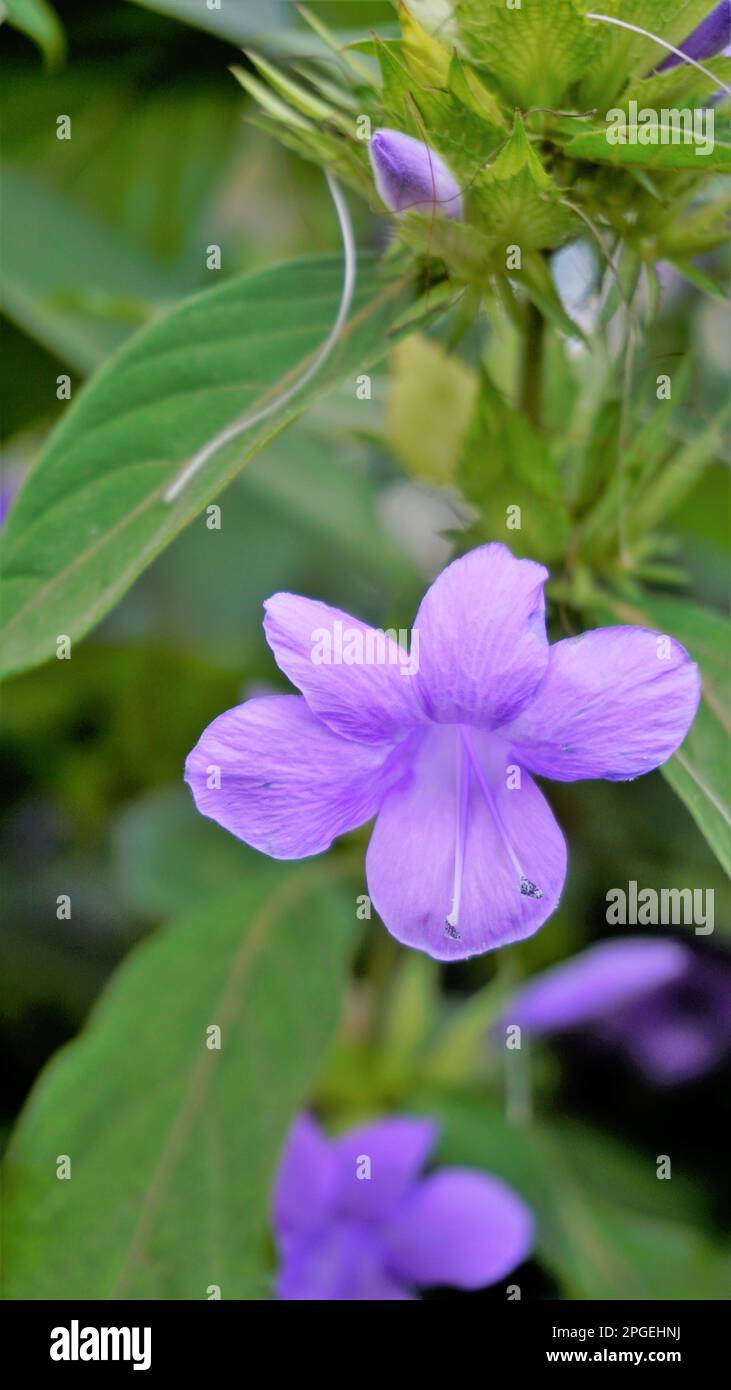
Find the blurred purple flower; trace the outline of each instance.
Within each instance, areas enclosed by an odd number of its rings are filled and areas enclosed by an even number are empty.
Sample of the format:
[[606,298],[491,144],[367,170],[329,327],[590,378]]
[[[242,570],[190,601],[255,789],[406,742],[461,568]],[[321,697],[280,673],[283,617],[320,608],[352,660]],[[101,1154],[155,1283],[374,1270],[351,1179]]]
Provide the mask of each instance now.
[[[186,761],[186,777],[199,810],[263,853],[286,860],[322,853],[336,837],[378,816],[365,861],[369,894],[384,923],[398,940],[440,959],[463,958],[532,935],[557,906],[565,877],[566,849],[560,828],[530,772],[565,782],[583,778],[632,779],[661,765],[681,743],[697,710],[699,673],[681,645],[643,629],[623,626],[595,630],[548,647],[544,613],[545,567],[513,556],[502,543],[475,549],[448,566],[427,591],[417,613],[409,657],[399,645],[341,611],[311,599],[284,593],[266,601],[265,633],[279,666],[302,693],[250,700],[213,720]],[[313,636],[344,630],[361,639],[364,653],[382,643],[383,660],[317,664],[313,656]]]
[[430,147],[419,140],[395,130],[380,128],[373,133],[369,147],[370,158],[378,191],[383,201],[390,210],[397,213],[408,211],[423,213],[441,212],[448,217],[461,220],[463,213],[461,194],[456,180],[439,155]]
[[[688,37],[676,46],[690,57],[698,61],[716,55],[728,45],[731,40],[731,0],[721,0]],[[683,60],[677,54],[669,54],[658,66],[656,71],[665,71],[681,64]]]
[[731,971],[724,962],[700,957],[683,943],[665,939],[636,937],[605,941],[532,979],[515,997],[503,1016],[504,1024],[518,1024],[527,1033],[536,1036],[584,1029],[624,1050],[652,1082],[671,1085],[695,1078],[717,1063],[731,1044]]
[[519,1197],[498,1178],[466,1169],[448,1168],[426,1176],[419,1175],[438,1134],[432,1120],[400,1117],[386,1119],[329,1140],[308,1114],[296,1119],[282,1157],[273,1195],[273,1222],[281,1258],[276,1296],[286,1301],[401,1301],[414,1299],[413,1288],[444,1285],[473,1290],[495,1283],[524,1261],[531,1251],[533,1235],[533,1216]]

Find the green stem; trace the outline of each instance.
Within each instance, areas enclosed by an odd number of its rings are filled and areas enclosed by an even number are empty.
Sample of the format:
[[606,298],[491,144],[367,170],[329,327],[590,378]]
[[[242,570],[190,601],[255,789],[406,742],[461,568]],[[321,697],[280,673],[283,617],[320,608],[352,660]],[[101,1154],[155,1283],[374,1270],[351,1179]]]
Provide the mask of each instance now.
[[543,373],[543,354],[545,321],[542,314],[532,301],[527,302],[525,317],[525,327],[520,372],[519,406],[522,412],[535,428],[540,428]]

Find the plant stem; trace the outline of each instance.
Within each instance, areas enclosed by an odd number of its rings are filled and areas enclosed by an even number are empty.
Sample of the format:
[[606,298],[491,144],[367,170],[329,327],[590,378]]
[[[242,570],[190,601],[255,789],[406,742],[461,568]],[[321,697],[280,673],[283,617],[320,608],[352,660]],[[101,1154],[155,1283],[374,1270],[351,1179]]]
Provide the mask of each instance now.
[[527,301],[525,317],[525,329],[520,374],[519,406],[534,427],[540,428],[543,372],[543,353],[545,321],[542,314],[532,301]]

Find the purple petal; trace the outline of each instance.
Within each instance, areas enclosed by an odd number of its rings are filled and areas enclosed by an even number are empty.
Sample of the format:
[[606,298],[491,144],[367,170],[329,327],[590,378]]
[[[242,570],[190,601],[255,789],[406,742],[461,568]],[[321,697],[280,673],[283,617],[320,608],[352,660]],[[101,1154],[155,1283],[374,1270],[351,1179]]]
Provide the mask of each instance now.
[[311,710],[335,732],[349,739],[365,742],[396,742],[424,718],[417,700],[408,654],[395,641],[342,611],[311,599],[281,592],[266,600],[265,634],[279,667],[302,692]]
[[373,1235],[352,1221],[331,1225],[305,1244],[295,1247],[284,1260],[277,1284],[277,1298],[284,1301],[405,1301],[413,1297],[384,1267],[379,1243]]
[[[700,24],[681,42],[675,45],[693,59],[700,60],[716,55],[728,44],[731,37],[731,0],[721,0]],[[675,54],[669,54],[658,66],[657,71],[663,71],[679,65],[683,60]]]
[[[380,1222],[390,1213],[417,1179],[437,1138],[437,1127],[433,1120],[394,1116],[345,1134],[334,1142],[337,1177],[335,1200],[338,1212],[368,1222]],[[366,1171],[365,1158],[369,1161],[370,1177],[359,1177],[357,1173]]]
[[495,1177],[459,1169],[446,1169],[423,1180],[399,1209],[384,1236],[387,1267],[397,1280],[421,1286],[451,1285],[464,1289],[478,1289],[494,1283],[507,1275],[529,1256],[533,1240],[533,1220],[531,1212],[513,1191]]
[[[284,695],[253,699],[222,714],[210,724],[187,759],[185,773],[198,809],[254,848],[278,859],[296,859],[325,851],[335,837],[370,820],[398,772],[388,746],[373,747],[340,738],[312,714],[303,698]],[[220,769],[220,786],[216,786],[216,769]]]
[[589,778],[624,780],[649,772],[667,760],[682,743],[695,716],[700,696],[699,671],[680,643],[641,628],[619,626],[594,630],[552,646],[547,671],[534,696],[510,726],[499,732],[509,739],[516,758],[536,773],[561,781]]
[[507,1007],[503,1017],[505,1023],[516,1023],[534,1035],[578,1028],[601,1019],[630,1004],[636,1006],[650,994],[684,975],[688,970],[691,958],[687,948],[679,942],[639,937],[603,942],[535,977],[518,993]]
[[453,175],[436,151],[421,141],[398,131],[382,128],[373,133],[369,147],[370,158],[379,195],[390,210],[397,213],[409,211],[430,214],[437,212],[455,219],[461,219],[463,214],[462,203],[459,187]]
[[[522,774],[520,787],[508,791],[506,748],[492,736],[472,732],[471,737],[481,777],[500,819],[490,807],[476,773],[470,766],[460,899],[456,925],[448,930],[447,918],[454,905],[456,850],[459,839],[457,780],[462,737],[459,730],[437,727],[419,736],[410,775],[388,794],[380,810],[367,853],[367,882],[372,902],[389,931],[402,943],[422,950],[438,959],[461,959],[531,935],[557,907],[567,867],[564,838],[543,795],[527,773]],[[543,896],[531,897],[521,891],[519,868]]]
[[308,1114],[302,1114],[294,1121],[282,1154],[275,1182],[272,1204],[273,1224],[280,1247],[287,1249],[311,1234],[326,1220],[331,1208],[335,1184],[335,1159],[333,1148],[316,1123]]
[[426,713],[436,722],[473,724],[489,729],[514,717],[536,689],[548,664],[548,647],[545,630],[543,584],[548,576],[545,568],[531,561],[515,559],[505,545],[494,543],[477,548],[450,564],[437,578],[422,600],[414,625],[419,634],[419,671],[415,682]]
[[[631,1028],[625,1026],[621,1040],[637,1066],[649,1080],[659,1085],[673,1085],[693,1080],[702,1075],[718,1062],[726,1049],[726,1044],[709,1020],[677,1018],[669,1009],[663,1009],[663,1016],[645,1020],[639,1017],[635,1018]],[[616,1036],[610,1036],[610,1041],[617,1041]]]

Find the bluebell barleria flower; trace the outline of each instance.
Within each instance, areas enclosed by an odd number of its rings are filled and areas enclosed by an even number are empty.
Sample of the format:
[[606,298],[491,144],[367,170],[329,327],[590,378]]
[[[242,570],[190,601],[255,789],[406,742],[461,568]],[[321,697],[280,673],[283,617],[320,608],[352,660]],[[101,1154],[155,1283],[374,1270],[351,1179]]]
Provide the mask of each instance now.
[[623,1050],[653,1083],[670,1084],[691,1080],[714,1066],[731,1046],[731,971],[723,960],[712,960],[698,955],[681,941],[633,936],[602,942],[530,980],[506,1007],[504,1023],[516,1024],[533,1037],[583,1030]]
[[437,1137],[437,1127],[429,1118],[391,1117],[329,1140],[310,1116],[302,1114],[292,1127],[280,1164],[273,1197],[273,1221],[280,1258],[277,1297],[289,1301],[400,1301],[414,1299],[414,1288],[449,1285],[470,1291],[487,1286],[506,1276],[529,1256],[533,1240],[533,1219],[530,1210],[508,1186],[493,1176],[461,1168],[448,1168],[423,1176],[422,1170]]
[[[187,759],[185,775],[199,809],[252,847],[277,859],[297,859],[324,852],[335,838],[377,817],[366,858],[368,892],[387,929],[400,941],[442,960],[467,957],[532,935],[557,907],[566,874],[564,836],[531,773],[565,782],[583,778],[631,779],[655,769],[673,754],[687,733],[699,701],[699,670],[679,643],[639,627],[606,627],[548,646],[542,589],[549,574],[542,565],[514,557],[505,545],[492,542],[450,563],[427,591],[416,616],[409,655],[396,642],[341,611],[306,597],[280,592],[266,601],[265,634],[280,668],[302,693],[249,700],[213,720]],[[343,660],[320,660],[326,649],[336,654],[339,634]]]
[[370,158],[378,192],[386,206],[394,212],[440,213],[455,220],[463,217],[462,197],[456,180],[440,156],[424,142],[395,130],[380,128],[373,133],[369,146]]
[[[702,60],[719,54],[731,41],[731,0],[721,0],[689,36],[676,46],[694,60]],[[657,71],[665,71],[682,63],[682,58],[675,54],[669,54],[658,66]]]

